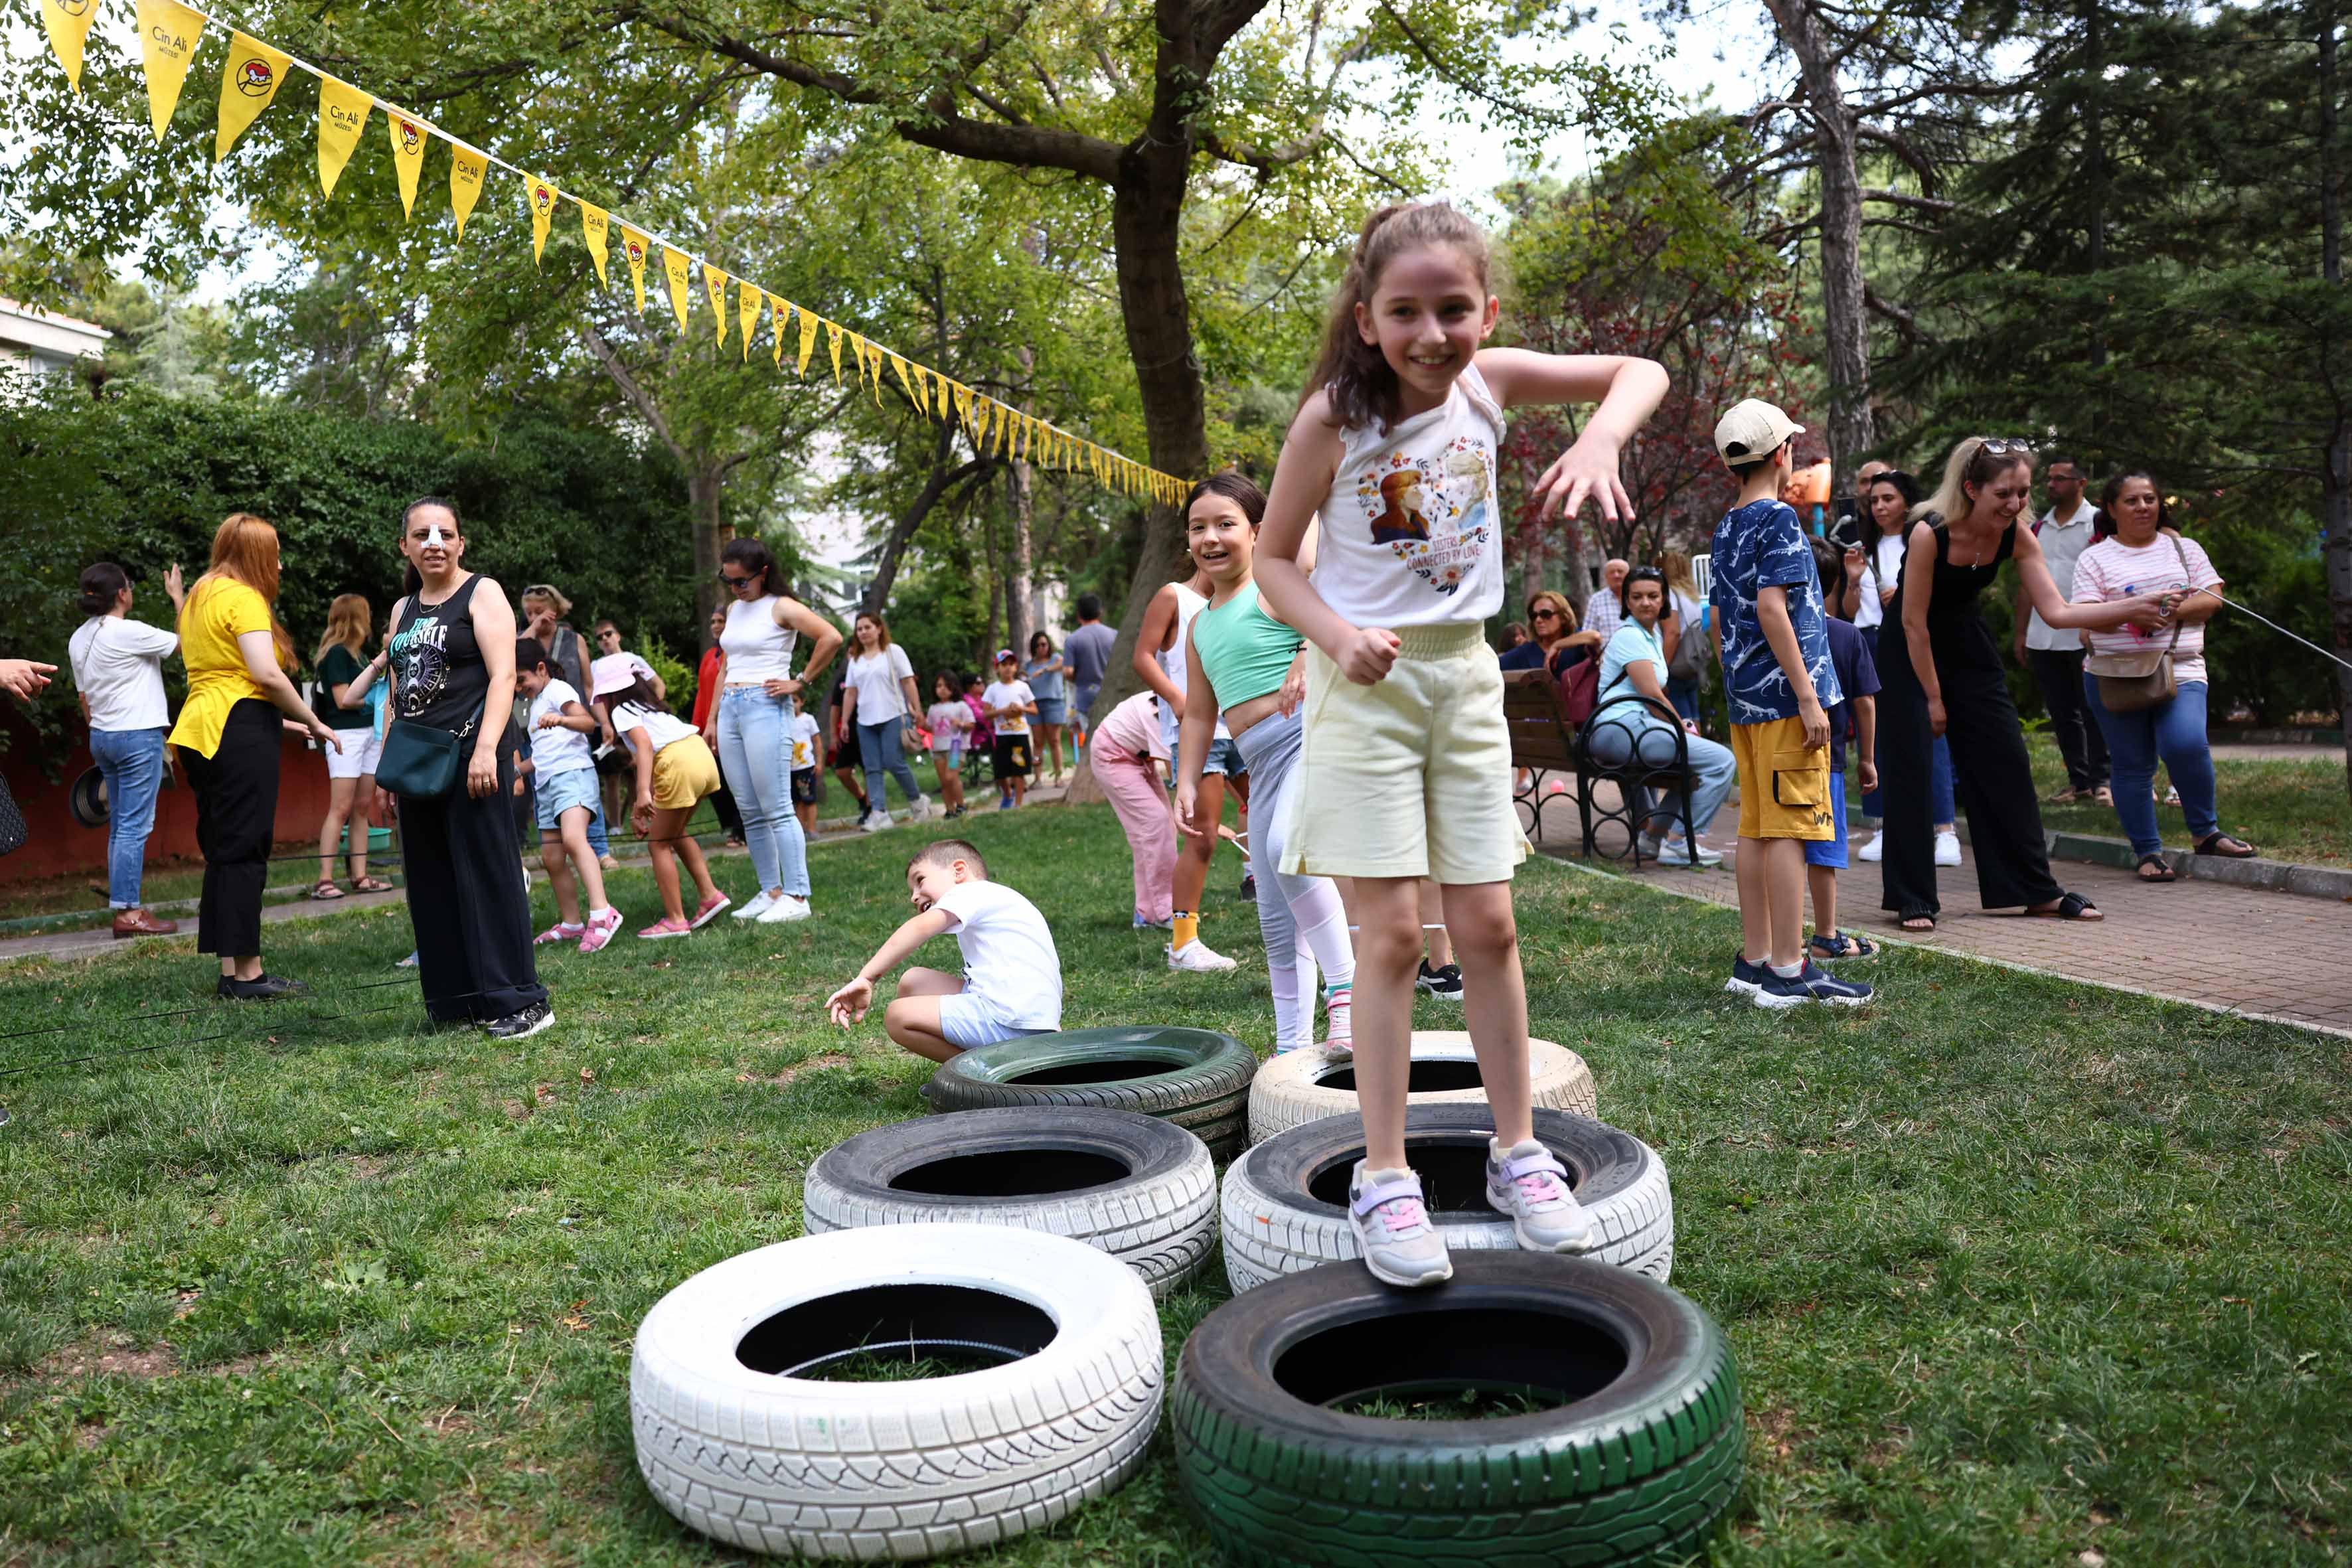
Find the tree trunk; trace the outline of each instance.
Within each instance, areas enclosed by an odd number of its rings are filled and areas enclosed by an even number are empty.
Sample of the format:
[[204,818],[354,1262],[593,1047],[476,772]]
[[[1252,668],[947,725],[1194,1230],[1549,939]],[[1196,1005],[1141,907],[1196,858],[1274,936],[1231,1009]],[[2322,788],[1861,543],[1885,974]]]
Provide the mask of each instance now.
[[1861,255],[1863,204],[1856,158],[1856,121],[1836,77],[1836,52],[1808,0],[1765,0],[1797,62],[1815,125],[1816,161],[1822,188],[1820,233],[1829,406],[1827,431],[1834,489],[1851,488],[1853,471],[1874,440],[1867,349],[1867,322]]
[[[1012,547],[1007,595],[1008,644],[1026,659],[1033,619],[1034,560],[1034,494],[1030,465],[1025,458],[1014,458],[1011,465],[1011,496]],[[1025,384],[1034,365],[1034,353],[1025,345],[1017,352]]]
[[[2324,0],[2317,7],[2318,146],[2323,278],[2332,286],[2344,287],[2342,191],[2343,171],[2336,5]],[[2340,395],[2336,399],[2336,419],[2324,458],[2321,503],[2326,576],[2334,631],[2333,642],[2340,657],[2352,658],[2352,437]],[[2347,742],[2347,792],[2352,792],[2352,669],[2337,667],[2340,720]]]
[[721,552],[733,537],[723,512],[725,467],[707,453],[695,453],[688,466],[687,479],[692,523],[696,613],[701,640],[708,637],[708,624],[719,603],[718,574]]

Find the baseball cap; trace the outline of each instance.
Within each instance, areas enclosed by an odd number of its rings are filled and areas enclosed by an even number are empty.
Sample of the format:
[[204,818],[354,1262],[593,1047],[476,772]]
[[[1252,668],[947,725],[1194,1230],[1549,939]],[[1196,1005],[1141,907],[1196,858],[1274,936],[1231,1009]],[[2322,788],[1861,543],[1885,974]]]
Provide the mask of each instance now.
[[1722,416],[1715,429],[1715,444],[1719,456],[1727,463],[1745,463],[1766,458],[1793,436],[1803,432],[1805,427],[1792,422],[1780,408],[1762,399],[1748,398],[1738,403]]
[[592,698],[600,697],[625,689],[634,683],[637,678],[631,656],[624,653],[599,657],[591,664]]
[[994,662],[1001,662],[1010,660],[1016,660],[1016,656],[1013,650],[1010,648],[1003,648],[997,651],[994,657]]

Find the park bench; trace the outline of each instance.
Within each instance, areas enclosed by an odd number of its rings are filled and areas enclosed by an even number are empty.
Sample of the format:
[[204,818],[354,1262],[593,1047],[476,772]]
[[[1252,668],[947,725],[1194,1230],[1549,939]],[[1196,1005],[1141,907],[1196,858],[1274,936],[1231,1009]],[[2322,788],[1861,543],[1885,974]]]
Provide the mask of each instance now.
[[[1678,797],[1685,833],[1693,815],[1686,732],[1672,708],[1628,691],[1600,704],[1581,727],[1571,722],[1548,670],[1514,671],[1505,676],[1505,709],[1516,777],[1523,770],[1528,783],[1514,791],[1515,804],[1525,808],[1524,824],[1532,840],[1543,841],[1543,808],[1570,793],[1550,787],[1553,775],[1573,776],[1582,854],[1642,864],[1639,826],[1649,812],[1646,791],[1661,788]],[[1644,706],[1672,729],[1670,734],[1650,731],[1646,748],[1634,744],[1641,729],[1632,716]],[[1600,834],[1611,823],[1624,827],[1625,847],[1621,851],[1602,851]],[[1616,785],[1616,805],[1597,800],[1598,785]],[[1613,754],[1622,750],[1623,761],[1603,762],[1596,745]],[[1671,745],[1671,756],[1658,755],[1662,744]]]

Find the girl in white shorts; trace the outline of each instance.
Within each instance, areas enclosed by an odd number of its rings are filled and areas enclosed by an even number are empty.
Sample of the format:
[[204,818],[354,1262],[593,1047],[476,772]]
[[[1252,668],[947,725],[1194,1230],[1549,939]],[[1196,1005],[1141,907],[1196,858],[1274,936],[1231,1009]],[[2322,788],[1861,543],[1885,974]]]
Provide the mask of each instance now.
[[[1514,812],[1501,674],[1482,626],[1499,609],[1505,584],[1494,461],[1508,405],[1599,403],[1578,440],[1533,487],[1543,518],[1574,513],[1589,496],[1612,521],[1632,510],[1617,475],[1620,450],[1667,389],[1664,369],[1646,360],[1480,348],[1497,322],[1484,234],[1449,204],[1428,202],[1385,207],[1366,221],[1332,309],[1323,350],[1279,458],[1259,546],[1256,574],[1267,607],[1308,639],[1303,744],[1291,792],[1296,809],[1280,869],[1292,875],[1353,877],[1357,916],[1354,1044],[1368,1155],[1350,1178],[1350,1214],[1370,1270],[1391,1285],[1433,1285],[1453,1271],[1403,1153],[1411,1007],[1422,945],[1418,879],[1433,877],[1471,998],[1467,1019],[1496,1128],[1486,1167],[1488,1204],[1512,1217],[1520,1246],[1540,1251],[1585,1252],[1596,1242],[1559,1162],[1532,1136],[1527,1006],[1508,882],[1528,848]],[[1322,523],[1312,584],[1297,560],[1318,511]]]

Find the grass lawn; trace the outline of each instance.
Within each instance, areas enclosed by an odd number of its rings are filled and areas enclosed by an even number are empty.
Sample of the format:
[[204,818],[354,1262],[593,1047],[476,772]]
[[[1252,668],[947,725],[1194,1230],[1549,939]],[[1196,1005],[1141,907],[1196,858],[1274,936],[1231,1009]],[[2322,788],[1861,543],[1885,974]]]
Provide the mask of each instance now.
[[[625,1398],[630,1334],[656,1297],[699,1268],[796,1233],[800,1173],[824,1149],[860,1128],[920,1114],[923,1064],[821,1022],[818,1002],[904,914],[905,830],[814,854],[819,921],[551,959],[560,1026],[510,1051],[468,1031],[430,1032],[392,963],[411,943],[398,910],[270,928],[269,965],[322,991],[269,1012],[215,1008],[209,960],[155,946],[83,965],[0,971],[0,1011],[13,1028],[76,1027],[0,1043],[0,1068],[131,1044],[154,1052],[0,1079],[16,1122],[0,1132],[0,1563],[688,1563],[726,1558],[659,1511],[635,1475]],[[2352,1049],[2343,1041],[1905,951],[1874,965],[1888,1001],[1868,1015],[1768,1016],[1719,992],[1734,916],[1538,859],[1518,885],[1537,1030],[1586,1053],[1606,1117],[1662,1150],[1678,1197],[1677,1283],[1719,1317],[1741,1355],[1752,1463],[1744,1496],[1707,1560],[1728,1564],[2315,1563],[2342,1560],[2352,1531]],[[1245,963],[1235,977],[1170,974],[1156,934],[1129,931],[1125,847],[1107,808],[982,815],[970,826],[1001,875],[1049,910],[1068,973],[1071,1026],[1160,1019],[1229,1028],[1265,1048],[1267,992],[1254,925],[1222,860],[1208,930]],[[1213,1550],[1173,1489],[1166,1444],[1124,1492],[977,1561],[1007,1564],[1196,1564]],[[1221,1276],[1165,1306],[1168,1354],[1224,1293]],[[651,905],[647,875],[617,879],[633,925]]]
[[[2251,842],[2267,858],[2305,864],[2342,866],[2352,859],[2352,795],[2347,792],[2345,756],[2340,750],[2314,747],[2309,760],[2219,758],[2216,763],[2218,808],[2223,827]],[[2045,805],[2041,808],[2047,827],[2120,838],[2125,833],[2113,809],[2094,804]],[[2067,777],[2055,741],[2044,731],[2030,737],[2037,792],[2045,797],[2065,785]],[[2186,848],[2191,844],[2179,807],[2159,805],[2157,819],[2166,847]]]

